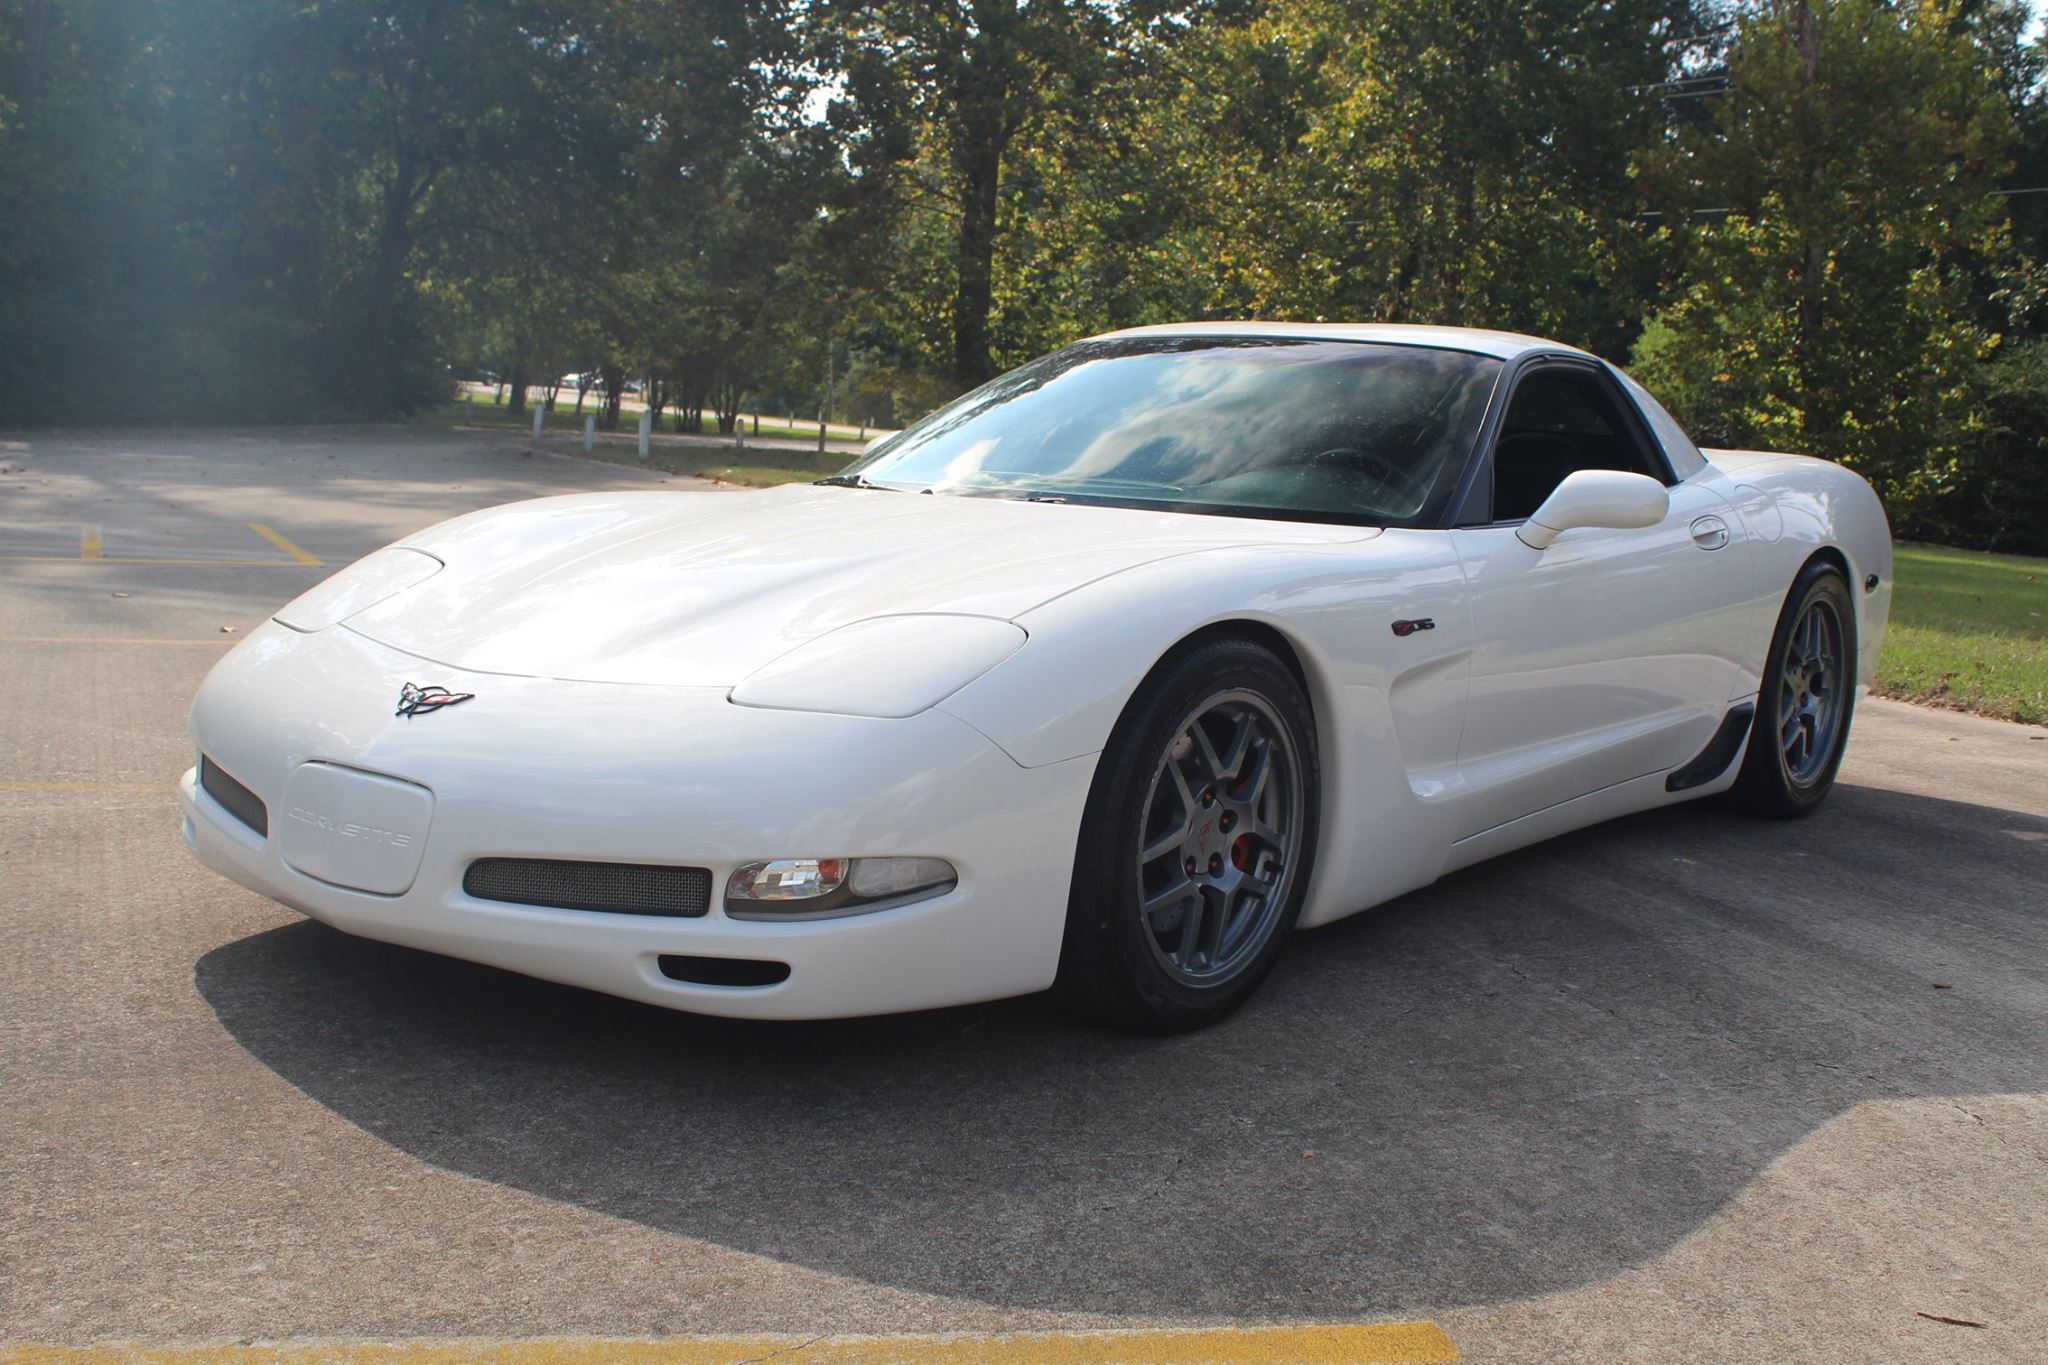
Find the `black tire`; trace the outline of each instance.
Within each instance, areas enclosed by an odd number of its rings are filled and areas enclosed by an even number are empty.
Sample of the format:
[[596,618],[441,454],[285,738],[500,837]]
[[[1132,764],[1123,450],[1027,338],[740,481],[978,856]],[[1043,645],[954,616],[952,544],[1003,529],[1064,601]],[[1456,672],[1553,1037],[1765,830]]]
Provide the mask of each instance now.
[[[1849,584],[1839,568],[1825,560],[1809,561],[1794,581],[1773,634],[1744,761],[1728,800],[1735,808],[1763,817],[1783,819],[1802,817],[1817,809],[1832,788],[1847,743],[1856,697],[1857,659],[1856,620]],[[1825,681],[1827,700],[1837,707],[1821,735],[1802,723],[1808,746],[1802,751],[1795,740],[1789,753],[1787,736],[1794,733],[1800,707],[1822,689],[1798,696],[1795,636],[1812,613],[1819,615],[1824,631],[1830,621],[1838,634],[1839,665]]]
[[[1205,1026],[1229,1013],[1249,997],[1270,970],[1299,914],[1315,855],[1320,780],[1315,716],[1300,683],[1282,660],[1261,644],[1234,636],[1196,641],[1162,661],[1125,710],[1101,756],[1082,820],[1056,990],[1072,1007],[1116,1025],[1165,1035]],[[1140,902],[1157,901],[1177,890],[1187,892],[1178,905],[1146,915]],[[1143,850],[1177,838],[1177,850],[1142,863]],[[1191,790],[1189,773],[1227,771],[1199,791]],[[1238,751],[1236,769],[1217,765],[1219,742]],[[1209,958],[1187,945],[1205,931],[1215,938]],[[1178,823],[1158,818],[1171,807],[1186,810]],[[1192,848],[1213,853],[1207,862],[1181,856]],[[1237,918],[1257,911],[1258,922]]]

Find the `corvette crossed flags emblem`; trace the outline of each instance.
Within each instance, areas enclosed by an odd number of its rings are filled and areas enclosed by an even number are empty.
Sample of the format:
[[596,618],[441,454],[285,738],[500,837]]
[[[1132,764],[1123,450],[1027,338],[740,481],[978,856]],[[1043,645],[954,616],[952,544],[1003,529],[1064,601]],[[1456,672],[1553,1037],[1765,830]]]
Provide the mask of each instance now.
[[435,686],[424,687],[408,682],[402,686],[396,716],[408,717],[437,710],[473,699],[474,694],[453,692],[446,688]]

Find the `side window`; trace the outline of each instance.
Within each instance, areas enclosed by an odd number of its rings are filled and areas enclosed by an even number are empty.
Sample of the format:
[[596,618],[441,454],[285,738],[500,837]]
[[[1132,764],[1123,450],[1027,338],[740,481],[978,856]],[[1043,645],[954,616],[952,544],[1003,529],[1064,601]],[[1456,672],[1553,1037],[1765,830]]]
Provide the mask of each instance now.
[[1513,393],[1493,455],[1493,517],[1496,522],[1519,521],[1529,517],[1569,473],[1584,469],[1606,469],[1642,473],[1669,483],[1669,470],[1646,449],[1636,425],[1624,418],[1611,388],[1589,369],[1561,366],[1540,369],[1522,378]]

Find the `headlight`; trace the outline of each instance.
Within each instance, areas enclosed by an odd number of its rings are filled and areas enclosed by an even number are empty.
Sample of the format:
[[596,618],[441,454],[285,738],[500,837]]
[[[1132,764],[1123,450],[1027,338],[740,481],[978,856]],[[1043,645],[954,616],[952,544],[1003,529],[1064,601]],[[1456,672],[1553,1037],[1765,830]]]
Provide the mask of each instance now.
[[376,551],[299,596],[274,615],[276,620],[294,630],[309,633],[326,629],[427,579],[443,567],[442,561],[422,551],[395,546]]
[[1013,623],[989,617],[931,614],[878,617],[844,626],[800,646],[756,670],[733,689],[729,700],[743,706],[881,718],[904,718],[927,710],[1006,659],[1026,642],[1026,633]]
[[728,917],[753,920],[821,919],[870,912],[932,898],[952,889],[959,879],[953,865],[939,858],[817,858],[783,859],[751,863],[735,870],[728,883],[724,907]]

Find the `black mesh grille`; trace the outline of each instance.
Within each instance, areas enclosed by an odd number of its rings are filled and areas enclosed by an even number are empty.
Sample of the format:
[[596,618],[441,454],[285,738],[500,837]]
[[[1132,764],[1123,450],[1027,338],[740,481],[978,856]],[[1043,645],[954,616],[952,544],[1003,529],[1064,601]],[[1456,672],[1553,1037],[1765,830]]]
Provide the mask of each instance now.
[[677,917],[702,917],[708,912],[711,873],[701,868],[597,862],[502,858],[487,858],[472,862],[464,876],[464,891],[479,899],[572,910]]
[[268,826],[267,809],[264,802],[254,792],[216,766],[210,759],[202,755],[200,761],[200,785],[217,802],[242,823],[267,838]]

